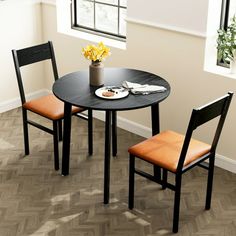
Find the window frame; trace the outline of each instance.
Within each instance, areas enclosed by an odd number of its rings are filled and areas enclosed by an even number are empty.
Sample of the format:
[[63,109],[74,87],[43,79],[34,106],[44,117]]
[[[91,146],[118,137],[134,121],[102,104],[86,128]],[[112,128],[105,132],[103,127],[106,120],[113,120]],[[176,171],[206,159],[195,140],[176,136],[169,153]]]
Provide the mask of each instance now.
[[[222,0],[221,8],[220,23],[220,29],[222,29],[227,30],[227,29],[229,22],[229,18],[230,4],[230,0]],[[230,67],[230,64],[222,61],[222,60],[217,59],[217,65],[220,66],[228,68]]]
[[222,0],[221,12],[220,27],[222,29],[226,30],[228,26],[229,18],[230,2],[230,0]]
[[[93,27],[83,26],[85,25],[80,25],[77,21],[77,1],[79,0],[71,0],[71,28],[77,30],[84,32],[93,34],[104,37],[117,40],[119,41],[126,42],[126,36],[119,34],[120,28],[120,9],[127,9],[127,7],[123,6],[120,5],[120,0],[118,0],[118,5],[107,3],[100,2],[99,0],[85,0],[94,4],[94,10],[93,14],[94,18],[93,23]],[[110,6],[118,8],[118,12],[117,27],[118,34],[97,29],[96,29],[95,25],[96,25],[95,13],[96,14],[95,10],[95,6],[96,4],[100,4],[108,6]]]

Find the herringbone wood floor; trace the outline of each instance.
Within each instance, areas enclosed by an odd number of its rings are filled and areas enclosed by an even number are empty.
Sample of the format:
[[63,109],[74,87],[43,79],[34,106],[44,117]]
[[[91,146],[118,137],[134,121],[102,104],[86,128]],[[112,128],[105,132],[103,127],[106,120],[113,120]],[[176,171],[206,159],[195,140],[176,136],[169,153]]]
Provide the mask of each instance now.
[[[127,209],[128,181],[128,161],[127,148],[132,145],[142,140],[142,138],[120,129],[118,131],[118,141],[119,153],[117,158],[112,158],[111,167],[111,203],[107,206],[103,206],[103,157],[104,153],[103,122],[95,120],[94,135],[94,154],[91,158],[87,156],[87,130],[86,121],[74,117],[71,150],[70,175],[66,177],[60,176],[60,172],[55,172],[53,168],[53,148],[51,136],[35,128],[30,127],[30,155],[24,157],[21,112],[20,108],[0,114],[0,236],[17,236],[21,235],[28,236],[116,236],[171,235],[173,199],[173,192],[169,190],[162,191],[158,185],[140,177],[136,177],[135,208],[132,212]],[[227,235],[231,236],[236,235],[236,175],[218,168],[215,170],[212,207],[211,211],[204,211],[206,180],[206,174],[204,170],[196,168],[184,176],[182,193],[179,235]],[[36,115],[31,115],[35,119],[40,120]],[[42,122],[50,124],[45,120],[40,118]],[[150,167],[143,165],[145,169]]]

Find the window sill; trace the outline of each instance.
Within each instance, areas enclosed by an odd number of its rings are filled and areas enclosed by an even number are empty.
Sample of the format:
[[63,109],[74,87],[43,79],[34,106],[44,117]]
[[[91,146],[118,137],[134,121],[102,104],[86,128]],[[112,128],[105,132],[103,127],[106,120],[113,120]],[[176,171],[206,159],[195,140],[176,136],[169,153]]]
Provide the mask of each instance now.
[[235,73],[231,73],[231,72],[229,68],[227,68],[220,66],[214,65],[216,66],[206,66],[204,69],[204,71],[217,75],[222,76],[227,78],[236,79],[236,75]]
[[110,46],[116,48],[125,50],[126,48],[126,42],[123,42],[118,40],[112,39],[94,34],[85,32],[79,30],[73,29],[72,28],[70,29],[64,30],[63,32],[59,32],[61,33],[78,38],[94,42],[98,43],[102,41],[105,45]]

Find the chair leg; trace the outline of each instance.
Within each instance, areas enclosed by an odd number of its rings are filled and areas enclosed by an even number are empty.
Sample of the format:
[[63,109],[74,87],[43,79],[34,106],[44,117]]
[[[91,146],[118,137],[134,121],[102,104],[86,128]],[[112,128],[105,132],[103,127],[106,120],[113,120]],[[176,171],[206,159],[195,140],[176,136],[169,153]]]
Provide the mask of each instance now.
[[153,165],[153,172],[154,176],[157,180],[161,180],[161,168],[159,166]]
[[27,110],[23,108],[22,110],[23,124],[24,139],[25,155],[29,155],[29,139],[28,130],[27,115]]
[[135,166],[135,157],[131,154],[130,153],[129,168],[129,200],[128,205],[129,209],[133,209],[134,205],[134,176],[135,172],[134,174]]
[[179,220],[180,204],[181,187],[181,182],[182,176],[181,174],[177,174],[176,177],[176,181],[175,188],[176,186],[175,193],[174,205],[173,222],[173,227],[172,229],[173,233],[177,233],[178,232]]
[[162,182],[163,180],[162,189],[165,190],[166,189],[166,185],[167,181],[168,173],[166,169],[163,169],[163,175]]
[[210,158],[209,159],[209,168],[208,172],[207,189],[206,199],[205,208],[207,210],[209,210],[211,206],[211,202],[212,192],[213,181],[214,167],[215,158],[214,156]]
[[92,110],[90,109],[88,109],[88,145],[89,155],[92,155],[93,153],[93,117]]
[[59,137],[59,141],[62,141],[63,136],[62,131],[62,120],[59,120],[58,123]]
[[59,170],[59,157],[58,142],[58,121],[53,121],[53,135],[54,151],[54,166],[55,170]]

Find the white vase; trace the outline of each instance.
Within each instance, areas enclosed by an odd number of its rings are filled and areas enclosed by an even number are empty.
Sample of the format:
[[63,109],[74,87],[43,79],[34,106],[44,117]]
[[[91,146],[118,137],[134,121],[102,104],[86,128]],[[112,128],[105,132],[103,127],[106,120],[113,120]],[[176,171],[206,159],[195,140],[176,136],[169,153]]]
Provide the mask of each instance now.
[[100,62],[95,62],[93,60],[89,67],[89,75],[90,85],[95,86],[100,86],[104,84],[104,65]]

